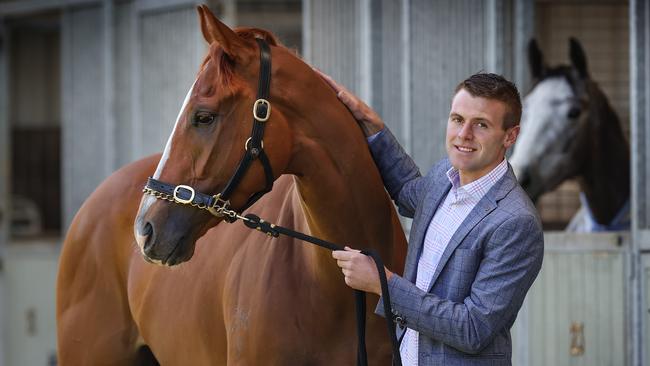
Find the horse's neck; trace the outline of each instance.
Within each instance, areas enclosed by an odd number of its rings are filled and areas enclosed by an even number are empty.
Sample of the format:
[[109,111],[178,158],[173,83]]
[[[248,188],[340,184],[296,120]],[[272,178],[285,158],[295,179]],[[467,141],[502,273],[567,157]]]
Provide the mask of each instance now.
[[601,105],[597,109],[589,112],[599,115],[592,118],[599,118],[596,124],[592,124],[594,130],[590,138],[592,139],[590,156],[587,156],[588,162],[585,166],[585,171],[580,182],[593,215],[597,222],[601,224],[609,224],[615,217],[629,198],[630,180],[630,164],[629,147],[626,141],[617,116],[602,94],[603,100],[598,101]]
[[[359,249],[364,248],[375,249],[386,261],[392,254],[395,239],[401,235],[397,230],[401,230],[391,203],[383,187],[382,180],[369,152],[365,139],[353,118],[340,104],[320,113],[310,114],[321,117],[303,125],[305,129],[294,144],[292,168],[297,177],[299,191],[310,229],[313,235],[344,245]],[[331,256],[327,254],[320,259],[332,264]]]

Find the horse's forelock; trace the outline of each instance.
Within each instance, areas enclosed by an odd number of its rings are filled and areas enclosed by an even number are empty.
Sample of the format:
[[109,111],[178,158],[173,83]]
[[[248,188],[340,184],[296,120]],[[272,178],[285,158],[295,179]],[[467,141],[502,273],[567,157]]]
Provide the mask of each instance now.
[[538,84],[544,80],[549,78],[558,77],[563,77],[567,82],[573,91],[578,95],[578,85],[582,82],[576,77],[574,69],[570,66],[566,65],[560,65],[555,67],[546,69],[544,73],[540,79],[533,86],[533,88]]
[[251,41],[256,38],[260,38],[264,40],[272,46],[276,46],[280,45],[277,39],[271,32],[261,29],[257,28],[245,27],[240,27],[235,29],[236,34],[243,39]]

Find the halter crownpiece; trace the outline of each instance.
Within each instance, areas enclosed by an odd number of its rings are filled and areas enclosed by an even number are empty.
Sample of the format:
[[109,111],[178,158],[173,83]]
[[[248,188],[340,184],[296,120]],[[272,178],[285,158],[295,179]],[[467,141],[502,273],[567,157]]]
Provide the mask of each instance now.
[[260,73],[257,97],[253,105],[253,126],[251,135],[246,141],[244,145],[245,152],[235,171],[222,191],[215,195],[210,195],[199,192],[189,185],[175,185],[166,183],[150,177],[142,192],[157,198],[180,204],[190,205],[197,208],[206,210],[215,216],[224,218],[228,221],[233,221],[242,217],[235,211],[230,208],[229,198],[238,185],[253,161],[259,158],[263,166],[266,179],[266,185],[264,189],[252,195],[238,212],[244,211],[272,189],[274,178],[270,162],[263,148],[264,128],[271,115],[271,105],[269,101],[271,74],[271,55],[269,46],[264,39],[256,38],[260,51]]

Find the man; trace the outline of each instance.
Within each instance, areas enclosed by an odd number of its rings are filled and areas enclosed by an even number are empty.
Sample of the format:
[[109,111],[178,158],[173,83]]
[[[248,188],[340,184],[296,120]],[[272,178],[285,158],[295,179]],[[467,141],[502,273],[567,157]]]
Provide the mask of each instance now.
[[[521,112],[520,96],[515,86],[499,75],[481,73],[470,76],[456,87],[447,124],[446,142],[447,158],[435,164],[427,176],[421,176],[419,170],[375,112],[353,95],[328,77],[323,76],[337,92],[340,99],[351,111],[360,124],[369,141],[369,146],[387,189],[402,215],[413,218],[406,261],[404,278],[387,270],[394,318],[398,324],[397,335],[401,339],[400,352],[404,365],[511,365],[511,351],[510,330],[527,292],[541,268],[543,253],[543,235],[540,220],[534,206],[518,183],[505,157],[506,150],[513,145],[518,135]],[[332,253],[351,288],[382,294],[373,260],[350,248]],[[384,316],[381,300],[376,312]]]

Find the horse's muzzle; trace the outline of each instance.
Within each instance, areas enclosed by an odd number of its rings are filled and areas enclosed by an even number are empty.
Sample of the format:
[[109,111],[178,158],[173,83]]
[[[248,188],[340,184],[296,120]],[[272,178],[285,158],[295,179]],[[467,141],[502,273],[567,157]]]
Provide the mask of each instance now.
[[145,260],[151,263],[162,265],[172,266],[187,261],[192,257],[193,251],[193,246],[188,243],[185,236],[167,238],[169,242],[161,242],[160,238],[165,235],[158,235],[153,224],[147,221],[137,219],[134,232],[136,241]]

